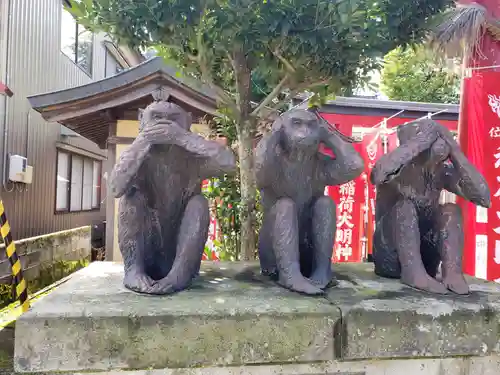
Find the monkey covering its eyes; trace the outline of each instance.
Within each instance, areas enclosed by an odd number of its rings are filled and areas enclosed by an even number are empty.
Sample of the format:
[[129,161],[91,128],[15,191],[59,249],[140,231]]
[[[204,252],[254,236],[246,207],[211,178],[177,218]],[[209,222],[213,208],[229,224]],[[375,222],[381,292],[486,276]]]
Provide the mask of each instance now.
[[[273,124],[272,132],[261,140],[256,151],[256,173],[257,185],[261,192],[264,214],[263,224],[259,236],[259,257],[263,274],[276,278],[282,286],[301,293],[310,294],[321,294],[326,287],[335,283],[331,268],[331,263],[336,227],[336,207],[330,197],[324,195],[325,187],[342,184],[359,176],[364,168],[363,160],[351,144],[338,134],[328,129],[314,112],[303,110],[294,110],[286,113]],[[322,154],[318,150],[321,141],[335,153],[335,159]]]
[[177,105],[158,99],[144,110],[141,117],[139,134],[130,147],[123,152],[112,173],[110,182],[112,194],[117,198],[121,197],[119,205],[118,240],[125,267],[124,285],[133,291],[151,294],[168,294],[183,290],[189,286],[193,278],[198,274],[208,233],[209,221],[209,210],[207,201],[201,194],[201,184],[204,179],[235,171],[235,159],[230,149],[190,132],[191,120],[189,115]]
[[[444,189],[483,207],[489,207],[491,203],[489,189],[484,178],[467,159],[460,149],[449,130],[433,121],[427,119],[403,125],[398,128],[399,147],[379,159],[372,170],[371,181],[377,187],[376,208],[376,225],[373,255],[375,266],[375,273],[381,276],[393,278],[400,278],[403,283],[421,290],[444,295],[449,290],[458,294],[467,294],[469,289],[462,272],[463,222],[460,208],[454,204],[439,205],[440,192]],[[435,278],[441,262],[442,283]]]

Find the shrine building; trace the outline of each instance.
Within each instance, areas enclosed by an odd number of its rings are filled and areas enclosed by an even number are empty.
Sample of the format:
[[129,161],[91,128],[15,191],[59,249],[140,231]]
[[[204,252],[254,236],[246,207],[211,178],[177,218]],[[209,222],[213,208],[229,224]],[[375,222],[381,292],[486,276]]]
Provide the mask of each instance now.
[[194,116],[192,131],[203,134],[210,130],[201,123],[203,119],[210,119],[217,115],[217,105],[214,93],[206,86],[197,81],[180,76],[176,69],[165,64],[163,58],[155,57],[113,76],[78,87],[28,97],[31,106],[47,121],[60,123],[84,137],[94,142],[102,149],[107,149],[107,162],[105,163],[101,190],[102,198],[106,207],[106,261],[121,261],[117,238],[117,220],[118,200],[106,196],[106,181],[122,151],[133,142],[139,131],[139,109],[143,109],[153,101],[152,94],[158,90],[164,90],[169,101],[177,104]]
[[[189,79],[179,74],[176,69],[165,64],[162,58],[156,57],[139,64],[113,76],[81,86],[32,96],[28,98],[31,105],[46,121],[59,123],[97,144],[102,149],[107,150],[107,160],[103,169],[101,188],[101,199],[106,207],[106,261],[121,261],[121,256],[117,240],[117,218],[118,200],[106,196],[106,181],[121,153],[138,135],[139,125],[138,121],[139,109],[143,109],[153,101],[152,93],[162,89],[168,97],[168,101],[178,104],[193,115],[194,121],[192,131],[206,135],[210,132],[204,120],[217,116],[217,106],[215,93],[208,87],[193,79]],[[374,132],[373,127],[386,119],[387,128],[390,129],[407,122],[430,115],[453,132],[457,133],[458,115],[459,109],[457,105],[386,101],[354,97],[350,98],[339,97],[327,103],[320,110],[322,117],[339,128],[345,134],[360,139]],[[292,105],[307,108],[303,98],[297,97]]]

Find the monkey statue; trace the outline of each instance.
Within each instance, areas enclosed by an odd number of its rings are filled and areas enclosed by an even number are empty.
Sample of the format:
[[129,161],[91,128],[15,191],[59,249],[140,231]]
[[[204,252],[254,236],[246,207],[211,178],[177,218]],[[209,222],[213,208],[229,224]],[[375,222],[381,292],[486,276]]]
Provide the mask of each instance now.
[[[398,148],[383,156],[376,162],[370,177],[377,189],[376,204],[376,229],[374,235],[374,245],[373,256],[376,274],[388,278],[400,278],[403,283],[420,290],[438,294],[445,294],[449,291],[459,294],[468,294],[469,289],[462,272],[463,228],[462,215],[459,207],[453,203],[439,204],[439,198],[443,189],[455,194],[479,206],[490,207],[491,203],[489,188],[484,178],[467,159],[454,139],[450,131],[429,118],[398,126],[397,133],[400,144]],[[442,283],[435,278],[441,263]]]
[[119,207],[118,240],[124,263],[124,286],[134,291],[149,294],[170,294],[187,288],[199,271],[209,226],[209,209],[207,200],[201,195],[201,184],[204,179],[233,172],[235,168],[235,157],[230,149],[214,141],[208,140],[190,131],[192,122],[189,114],[177,105],[155,96],[155,101],[140,114],[140,131],[133,143],[122,153],[111,174],[110,186],[113,196],[120,199]]
[[[271,132],[262,139],[257,146],[255,163],[257,185],[260,190],[264,212],[263,222],[259,237],[259,255],[262,273],[276,280],[284,287],[297,292],[311,295],[322,294],[327,287],[336,284],[331,265],[336,228],[336,206],[330,197],[324,195],[325,187],[345,183],[359,176],[364,168],[363,160],[350,143],[341,134],[329,129],[326,123],[313,111],[296,109],[285,113],[274,122]],[[336,154],[334,158],[323,155],[318,151],[321,141]]]

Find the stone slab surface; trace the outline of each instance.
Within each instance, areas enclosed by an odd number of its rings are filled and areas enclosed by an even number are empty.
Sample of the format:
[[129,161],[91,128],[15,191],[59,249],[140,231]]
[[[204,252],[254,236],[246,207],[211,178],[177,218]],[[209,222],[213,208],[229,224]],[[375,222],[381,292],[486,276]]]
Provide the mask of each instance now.
[[468,296],[432,296],[401,285],[398,280],[381,279],[374,275],[371,264],[337,264],[334,268],[341,283],[324,297],[308,297],[287,291],[260,277],[257,264],[204,262],[200,276],[191,289],[173,296],[161,297],[139,295],[122,288],[122,265],[104,262],[94,263],[77,273],[67,282],[35,304],[32,309],[17,321],[14,366],[18,372],[84,371],[207,367],[224,365],[237,366],[248,364],[276,364],[373,359],[478,356],[493,355],[500,352],[500,285],[470,279],[472,293]]
[[371,263],[362,264],[339,264],[334,267],[340,280],[340,286],[329,291],[328,298],[336,303],[342,311],[342,333],[338,333],[336,347],[338,356],[345,360],[377,358],[420,357],[436,357],[486,355],[500,352],[500,284],[486,282],[475,278],[467,278],[472,292],[467,296],[448,295],[440,296],[428,294],[403,285],[398,280],[382,279],[375,275]]
[[[380,360],[347,362],[331,361],[323,363],[307,364],[269,365],[234,367],[217,368],[161,370],[114,372],[105,375],[402,375],[498,375],[500,371],[500,356],[495,356],[482,357],[430,359]],[[92,374],[73,374],[77,375],[90,375]],[[104,375],[101,373],[92,375]]]
[[255,268],[240,264],[204,263],[200,276],[191,289],[173,296],[152,296],[140,295],[127,290],[122,285],[123,274],[121,264],[95,263],[73,275],[71,279],[34,305],[32,309],[17,321],[14,364],[16,371],[26,372],[156,368],[171,367],[184,367],[327,360],[333,357],[333,326],[341,318],[339,309],[324,299],[307,298],[277,287],[269,282],[260,280]]
[[[163,369],[106,371],[102,372],[76,372],[64,373],[58,372],[46,373],[42,375],[400,375],[404,373],[404,375],[498,375],[500,370],[500,356],[451,358],[434,358],[355,361],[351,362],[331,361],[317,363],[245,366]],[[13,371],[8,375],[14,375]]]

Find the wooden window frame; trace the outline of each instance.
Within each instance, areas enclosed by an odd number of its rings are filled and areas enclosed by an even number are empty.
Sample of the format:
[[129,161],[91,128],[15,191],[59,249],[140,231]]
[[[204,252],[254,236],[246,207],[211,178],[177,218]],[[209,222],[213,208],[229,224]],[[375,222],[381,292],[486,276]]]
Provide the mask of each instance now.
[[[82,25],[75,20],[75,43],[74,41],[75,47],[74,58],[67,55],[62,49],[62,43],[60,46],[61,53],[65,56],[74,64],[87,75],[91,78],[93,77],[94,64],[94,51],[95,37],[94,33],[87,29]],[[87,31],[91,33],[91,40],[92,38],[89,65],[89,70],[85,69],[78,61],[78,53],[79,27],[83,28]],[[64,6],[71,7],[71,3],[67,0],[62,0],[62,12],[67,12]]]
[[[122,72],[127,69],[116,57],[115,54],[111,52],[110,48],[106,46],[105,51],[105,55],[104,74],[105,78],[111,77]],[[110,75],[106,74],[108,73],[108,66],[110,62],[115,63],[115,71]]]
[[[65,150],[57,149],[56,154],[56,168],[55,185],[54,208],[55,214],[71,214],[75,213],[99,211],[101,210],[102,178],[102,169],[103,165],[102,160],[93,158],[77,153],[72,152]],[[83,209],[83,202],[84,196],[83,192],[84,178],[84,165],[86,160],[90,160],[93,166],[97,164],[99,169],[98,178],[99,187],[97,190],[97,206],[92,205],[92,195],[91,198],[91,209]],[[69,176],[69,183],[66,207],[65,209],[57,209],[57,180],[58,172],[59,156],[61,153],[69,155],[67,176]],[[71,210],[72,173],[73,158],[75,156],[82,158],[82,184],[81,205],[82,209],[78,210]],[[94,186],[92,186],[92,194],[93,192]]]

